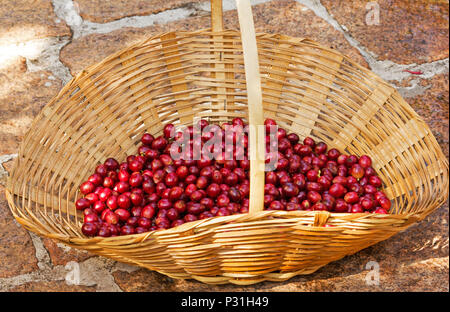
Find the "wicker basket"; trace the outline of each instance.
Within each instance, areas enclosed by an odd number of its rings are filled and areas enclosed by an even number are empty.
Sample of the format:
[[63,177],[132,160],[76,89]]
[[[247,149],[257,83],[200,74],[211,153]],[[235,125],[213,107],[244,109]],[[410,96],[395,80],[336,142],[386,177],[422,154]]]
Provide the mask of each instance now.
[[[25,228],[38,234],[93,253],[160,272],[173,278],[192,279],[211,284],[231,283],[245,285],[265,281],[283,281],[299,274],[308,274],[331,262],[388,238],[427,216],[448,199],[448,163],[429,128],[393,88],[374,74],[336,51],[319,45],[311,40],[276,34],[255,34],[249,0],[237,0],[241,31],[222,29],[222,0],[212,0],[212,29],[189,32],[172,32],[155,36],[121,51],[84,70],[68,83],[54,99],[42,109],[22,143],[6,188],[6,195],[13,215]],[[167,122],[181,127],[200,117],[219,123],[240,116],[253,125],[262,124],[263,118],[275,118],[281,127],[304,136],[310,136],[348,153],[371,155],[376,170],[385,183],[384,191],[392,201],[393,205],[389,215],[295,211],[262,211],[264,176],[257,159],[251,162],[251,196],[250,213],[200,220],[170,229],[133,235],[104,238],[87,238],[81,233],[82,213],[75,211],[74,202],[79,196],[78,187],[92,172],[96,164],[111,156],[121,159],[136,152],[141,134],[146,131],[159,135]],[[252,149],[261,143],[255,140]]]

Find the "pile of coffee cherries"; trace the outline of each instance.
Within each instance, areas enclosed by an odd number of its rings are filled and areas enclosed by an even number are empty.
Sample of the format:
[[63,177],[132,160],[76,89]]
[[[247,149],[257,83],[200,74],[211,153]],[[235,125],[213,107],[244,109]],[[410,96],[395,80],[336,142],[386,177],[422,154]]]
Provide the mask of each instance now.
[[[97,166],[94,173],[79,187],[84,197],[78,199],[75,204],[77,210],[83,211],[84,219],[81,231],[87,236],[98,236],[105,237],[134,234],[175,227],[187,222],[208,218],[249,212],[249,191],[248,126],[238,117],[231,122],[213,126],[203,119],[195,125],[176,132],[173,124],[166,125],[162,135],[156,138],[147,132],[142,136],[137,155],[129,155],[122,164],[112,157]],[[392,204],[381,190],[382,181],[373,169],[371,157],[364,155],[360,157],[342,154],[335,148],[329,149],[324,142],[316,142],[308,136],[301,142],[298,135],[279,128],[274,120],[266,118],[266,166],[264,196],[265,210],[304,211],[326,210],[331,212],[387,214]],[[217,144],[210,144],[215,138]]]

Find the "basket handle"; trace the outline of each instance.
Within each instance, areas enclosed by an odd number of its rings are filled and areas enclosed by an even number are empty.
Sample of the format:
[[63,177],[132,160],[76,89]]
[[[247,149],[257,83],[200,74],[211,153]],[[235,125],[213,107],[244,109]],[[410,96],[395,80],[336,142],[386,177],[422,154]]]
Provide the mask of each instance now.
[[[250,151],[250,194],[249,213],[255,213],[263,210],[264,206],[264,202],[263,198],[264,194],[265,164],[265,136],[263,130],[264,118],[263,114],[261,81],[259,67],[256,37],[250,0],[236,0],[237,10],[239,19],[245,71],[247,91]],[[218,32],[223,30],[223,17],[222,0],[211,0],[211,23],[213,31]]]
[[223,30],[223,10],[222,1],[224,0],[211,0],[211,23],[212,31],[217,32],[219,32]]

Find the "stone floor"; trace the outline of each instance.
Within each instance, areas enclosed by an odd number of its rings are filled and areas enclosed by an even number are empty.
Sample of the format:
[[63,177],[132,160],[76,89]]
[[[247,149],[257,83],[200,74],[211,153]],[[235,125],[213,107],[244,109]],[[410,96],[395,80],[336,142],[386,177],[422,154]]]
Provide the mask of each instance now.
[[[0,291],[271,291],[449,291],[449,212],[448,202],[424,220],[390,239],[324,267],[312,275],[295,277],[283,283],[266,282],[248,287],[232,286],[209,286],[193,281],[174,280],[163,275],[116,262],[66,247],[28,232],[16,223],[7,206],[2,185],[5,181],[21,140],[36,114],[71,78],[85,67],[126,46],[158,32],[181,29],[191,30],[209,26],[209,5],[207,0],[44,0],[12,0],[0,2],[0,261]],[[308,37],[342,52],[394,85],[409,103],[428,123],[448,158],[449,147],[449,2],[444,0],[436,1],[380,0],[376,2],[337,0],[254,0],[254,9],[256,30],[272,33],[277,32],[300,37]],[[230,27],[238,27],[233,0],[225,0],[225,23]],[[366,284],[366,278],[371,271],[367,264],[375,260],[379,265],[379,285]],[[81,279],[75,285],[70,278],[78,268]]]

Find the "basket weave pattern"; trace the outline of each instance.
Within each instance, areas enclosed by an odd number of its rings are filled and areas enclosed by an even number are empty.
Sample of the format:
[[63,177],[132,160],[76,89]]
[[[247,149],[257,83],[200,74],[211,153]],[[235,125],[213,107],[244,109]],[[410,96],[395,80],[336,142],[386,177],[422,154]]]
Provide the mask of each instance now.
[[[80,196],[78,186],[89,176],[96,164],[111,156],[122,161],[128,155],[136,152],[141,134],[146,131],[159,136],[165,124],[172,123],[179,127],[190,124],[200,117],[215,123],[226,122],[237,116],[248,120],[248,106],[241,33],[235,30],[207,30],[192,32],[174,32],[159,35],[129,47],[84,70],[68,83],[54,99],[42,109],[22,143],[7,185],[7,198],[14,217],[28,230],[93,253],[160,272],[174,278],[191,278],[210,284],[232,283],[246,285],[266,280],[282,281],[299,274],[308,274],[329,263],[386,239],[427,216],[448,199],[448,163],[430,129],[393,88],[370,71],[360,66],[337,51],[319,45],[311,40],[276,34],[256,34],[261,80],[264,117],[275,119],[280,126],[303,137],[310,136],[344,152],[358,155],[367,154],[373,159],[374,168],[385,183],[384,191],[393,203],[390,215],[316,212],[264,211],[196,221],[171,229],[140,234],[107,238],[87,238],[81,232],[82,214],[75,209],[74,201]],[[251,199],[263,194],[251,194]]]

